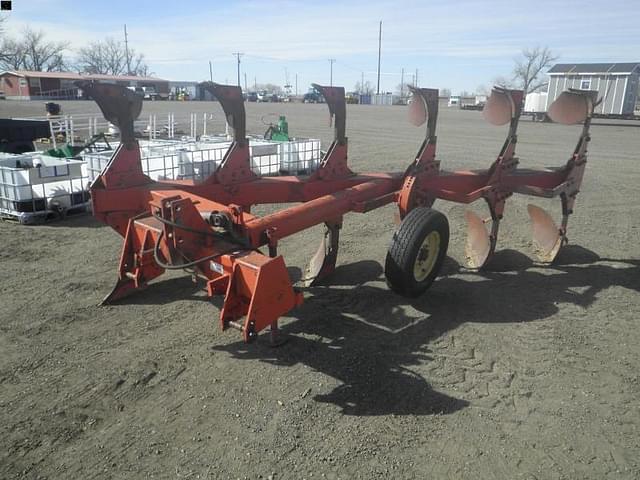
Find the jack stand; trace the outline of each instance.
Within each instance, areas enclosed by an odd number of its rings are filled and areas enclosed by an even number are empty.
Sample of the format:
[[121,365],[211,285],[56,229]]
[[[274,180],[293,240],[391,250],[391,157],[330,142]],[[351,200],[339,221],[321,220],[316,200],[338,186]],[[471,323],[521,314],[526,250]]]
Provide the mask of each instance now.
[[288,342],[289,339],[288,336],[284,335],[278,327],[278,322],[274,321],[270,326],[270,330],[269,334],[270,338],[269,347],[276,348],[281,346]]

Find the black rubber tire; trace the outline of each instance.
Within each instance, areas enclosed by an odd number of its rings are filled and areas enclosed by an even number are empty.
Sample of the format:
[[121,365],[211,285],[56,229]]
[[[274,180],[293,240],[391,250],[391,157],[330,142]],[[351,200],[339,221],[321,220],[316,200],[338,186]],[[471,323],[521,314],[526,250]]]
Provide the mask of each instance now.
[[[385,273],[388,286],[395,292],[406,297],[417,297],[426,291],[432,284],[439,272],[446,256],[449,240],[449,225],[446,216],[435,210],[425,207],[417,207],[410,211],[394,234],[386,256]],[[426,237],[435,230],[439,233],[440,241],[438,255],[431,271],[422,281],[417,281],[414,275],[414,265],[420,249]]]

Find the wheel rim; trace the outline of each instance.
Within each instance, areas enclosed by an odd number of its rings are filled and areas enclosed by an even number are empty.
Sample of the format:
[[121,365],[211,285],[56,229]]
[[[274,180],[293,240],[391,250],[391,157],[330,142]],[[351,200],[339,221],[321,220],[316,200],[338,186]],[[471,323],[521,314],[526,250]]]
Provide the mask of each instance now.
[[431,231],[425,238],[418,251],[414,265],[414,276],[416,281],[420,282],[426,279],[433,269],[440,250],[440,234],[436,231]]

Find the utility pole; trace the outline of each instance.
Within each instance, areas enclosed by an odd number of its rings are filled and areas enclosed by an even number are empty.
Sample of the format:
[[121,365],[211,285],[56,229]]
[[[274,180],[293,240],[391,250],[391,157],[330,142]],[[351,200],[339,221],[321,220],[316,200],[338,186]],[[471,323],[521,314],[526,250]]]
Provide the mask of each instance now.
[[380,94],[380,77],[381,55],[381,47],[382,25],[382,21],[380,21],[379,26],[379,39],[378,58],[377,79],[377,94]]
[[298,95],[298,75],[296,72],[295,77],[295,92],[296,98]]
[[244,54],[240,52],[236,52],[232,54],[237,57],[237,86],[240,87],[241,87],[240,75],[240,70],[241,56],[245,55]]
[[212,63],[213,62],[209,61],[210,78],[210,81],[213,82],[213,76]]
[[414,85],[417,89],[418,87],[418,69],[416,69],[415,76],[415,81]]
[[290,96],[292,92],[291,89],[292,89],[292,85],[290,84],[289,79],[288,71],[287,67],[284,68],[285,72],[285,84],[284,86],[285,90],[285,94],[288,96]]
[[359,93],[363,94],[367,92],[364,92],[364,71],[361,71],[361,78],[360,91]]
[[128,46],[128,42],[127,27],[125,23],[124,25],[124,29],[125,49],[126,60],[127,70],[127,75],[131,75],[130,58]]
[[333,84],[333,64],[334,64],[336,60],[332,58],[331,57],[328,61],[330,62],[330,86],[334,85]]
[[401,75],[401,82],[400,93],[401,101],[404,97],[404,68],[402,68]]
[[245,71],[244,76],[244,87],[246,93],[248,91],[247,84],[247,75]]
[[257,90],[257,76],[254,76],[254,90],[258,91]]

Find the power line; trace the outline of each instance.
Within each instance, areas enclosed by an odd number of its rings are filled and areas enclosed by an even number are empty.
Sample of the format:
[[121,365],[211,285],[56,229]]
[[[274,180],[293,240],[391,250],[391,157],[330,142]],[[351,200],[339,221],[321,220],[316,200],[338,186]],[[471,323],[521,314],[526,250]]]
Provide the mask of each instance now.
[[336,60],[336,63],[351,70],[358,72],[364,72],[366,69],[358,67],[348,63],[346,63],[342,60]]
[[244,54],[244,56],[249,57],[255,59],[263,60],[273,62],[289,63],[293,62],[302,63],[315,63],[325,61],[321,58],[302,58],[274,57],[262,55],[248,54]]

